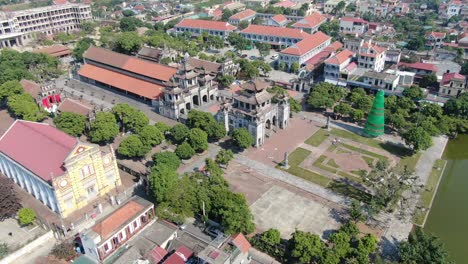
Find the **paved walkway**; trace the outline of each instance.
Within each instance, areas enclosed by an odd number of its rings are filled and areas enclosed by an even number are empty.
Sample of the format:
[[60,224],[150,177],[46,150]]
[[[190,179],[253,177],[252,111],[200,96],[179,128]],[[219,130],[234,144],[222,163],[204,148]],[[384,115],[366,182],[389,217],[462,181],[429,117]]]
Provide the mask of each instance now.
[[269,264],[280,264],[280,263],[270,256],[252,247],[252,248],[249,249],[249,253],[252,258],[252,263]]

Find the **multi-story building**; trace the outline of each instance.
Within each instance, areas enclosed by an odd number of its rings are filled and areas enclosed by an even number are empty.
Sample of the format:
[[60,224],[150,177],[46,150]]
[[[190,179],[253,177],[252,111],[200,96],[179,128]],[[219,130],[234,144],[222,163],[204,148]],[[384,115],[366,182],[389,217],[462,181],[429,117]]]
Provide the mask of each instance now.
[[120,176],[112,147],[104,151],[97,145],[85,143],[45,123],[39,123],[20,120],[16,120],[0,139],[0,172],[5,175],[47,206],[56,213],[65,218],[75,211],[95,202],[97,198],[102,197],[121,184]]
[[452,0],[447,3],[441,3],[439,6],[439,15],[440,15],[445,18],[449,19],[450,18],[453,16],[457,16],[461,14],[461,12],[466,4],[465,5],[462,1],[456,0]]
[[344,17],[340,18],[340,32],[344,34],[351,34],[360,35],[364,33],[368,30],[368,22],[365,20],[360,18],[350,17]]
[[156,107],[159,113],[173,119],[185,118],[189,111],[192,109],[216,100],[218,93],[218,84],[214,79],[221,74],[231,75],[235,75],[239,69],[238,65],[229,60],[221,64],[190,58],[187,54],[178,68],[176,74],[172,77],[170,81],[166,83],[163,91],[163,95],[158,102]]
[[373,70],[377,72],[383,71],[385,63],[386,55],[386,48],[374,44],[371,40],[367,40],[369,41],[364,42],[359,49],[358,56],[358,68],[365,68]]
[[191,36],[200,36],[203,32],[207,32],[210,36],[218,36],[222,38],[227,38],[230,33],[234,31],[237,28],[227,22],[215,21],[204,20],[190,19],[184,19],[175,25],[173,29],[169,30],[169,33],[182,34],[186,32],[191,34]]
[[293,24],[292,27],[298,29],[302,30],[308,33],[312,34],[318,31],[318,29],[325,21],[326,23],[326,17],[321,14],[317,12],[315,12],[310,15],[305,17],[299,21]]
[[[331,13],[335,12],[336,6],[343,0],[329,0],[325,2],[323,8],[324,13]],[[347,6],[349,2],[345,1],[344,1]]]
[[66,32],[79,30],[81,23],[91,19],[91,10],[89,5],[77,4],[62,4],[19,11],[9,12],[0,12],[0,48],[16,46],[22,45],[35,38],[35,35],[39,33],[50,35],[60,32]]
[[244,0],[242,1],[246,6],[251,7],[259,7],[264,8],[269,4],[270,0]]
[[299,66],[303,65],[304,63],[327,47],[331,42],[331,37],[320,31],[308,36],[302,40],[295,44],[294,44],[287,48],[282,50],[279,54],[278,63],[284,62],[289,68],[293,63],[298,63]]
[[280,97],[276,103],[272,102],[273,95],[266,90],[270,87],[270,83],[256,79],[244,83],[240,85],[241,90],[238,94],[227,96],[221,105],[220,109],[216,115],[216,119],[224,124],[227,131],[242,127],[247,129],[254,137],[256,147],[263,145],[266,137],[275,130],[279,128],[283,129],[289,125],[290,107],[286,96]]
[[98,221],[95,225],[80,234],[80,239],[86,255],[99,263],[101,263],[121,247],[131,238],[136,235],[146,226],[150,223],[155,216],[154,208],[154,204],[144,199],[137,196],[134,196],[133,198],[125,203],[112,213],[103,219]]
[[455,97],[463,93],[468,91],[467,87],[466,78],[466,77],[458,73],[445,73],[442,78],[440,85],[439,91],[439,95],[444,96],[448,96]]
[[430,31],[432,32],[427,32],[425,35],[426,43],[426,47],[429,49],[437,48],[441,48],[441,47],[444,42],[445,37],[446,39],[446,33],[444,32],[438,32]]
[[352,76],[348,81],[348,85],[352,87],[360,87],[365,89],[378,90],[384,90],[384,92],[390,93],[394,91],[399,83],[400,76],[396,74],[387,73],[383,72],[367,71],[360,76],[355,76],[357,77]]
[[349,50],[345,49],[333,56],[325,60],[324,72],[325,82],[331,83],[336,85],[345,86],[347,85],[347,81],[348,77],[347,73],[345,70],[350,64],[355,53]]
[[279,14],[278,14],[271,17],[272,18],[267,19],[265,24],[268,26],[283,27],[287,26],[288,20],[285,15]]
[[297,29],[276,27],[269,26],[253,25],[248,25],[250,26],[240,32],[243,37],[254,42],[262,42],[267,43],[271,45],[276,48],[283,46],[290,46],[297,43],[305,38],[310,35],[307,33]]
[[255,20],[256,12],[256,11],[250,9],[246,9],[246,10],[239,12],[231,16],[228,21],[231,24],[237,26],[243,21],[246,21],[250,23],[254,18]]

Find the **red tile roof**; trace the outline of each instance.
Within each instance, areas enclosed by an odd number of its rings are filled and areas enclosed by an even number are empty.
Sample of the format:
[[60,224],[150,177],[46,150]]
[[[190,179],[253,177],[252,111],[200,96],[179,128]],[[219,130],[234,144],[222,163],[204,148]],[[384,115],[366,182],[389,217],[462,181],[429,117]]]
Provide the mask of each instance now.
[[314,13],[310,15],[305,17],[299,21],[292,25],[292,27],[299,28],[314,28],[326,21],[326,17],[321,14],[317,12],[314,12]]
[[166,264],[185,264],[185,262],[183,258],[176,253],[178,252],[175,252],[167,258],[163,263]]
[[246,9],[246,10],[239,12],[233,15],[228,19],[230,20],[241,20],[255,15],[256,13],[256,11],[250,9]]
[[93,107],[83,102],[68,98],[67,98],[59,105],[58,110],[61,112],[70,112],[86,116],[92,111],[93,111]]
[[310,71],[313,70],[327,59],[333,51],[324,49],[324,50],[320,52],[305,62],[306,66],[306,69]]
[[289,7],[293,7],[297,5],[296,3],[289,0],[284,0],[286,1],[281,1],[273,5],[275,7],[283,7],[287,8]]
[[116,72],[88,64],[83,65],[79,71],[79,75],[88,78],[107,84],[122,90],[127,91],[132,93],[146,98],[152,100],[158,98],[161,94],[164,86],[162,86],[135,78]]
[[308,36],[302,40],[295,44],[281,51],[282,54],[296,55],[300,56],[303,55],[312,49],[313,49],[331,39],[331,37],[327,35],[320,31]]
[[325,63],[329,64],[340,65],[346,61],[354,56],[354,54],[352,51],[345,49],[344,50],[340,52],[334,56],[326,60]]
[[216,21],[203,20],[189,19],[184,19],[174,26],[177,27],[189,28],[204,29],[209,30],[228,31],[232,31],[236,29],[236,27],[226,22]]
[[40,85],[35,82],[30,80],[22,79],[20,82],[24,90],[34,98],[36,98],[39,94],[41,92],[41,88]]
[[336,51],[342,48],[343,46],[342,42],[336,41],[332,43],[323,50],[332,51]]
[[54,57],[59,57],[65,55],[71,55],[72,52],[71,49],[65,46],[61,45],[53,45],[55,46],[46,47],[41,49],[37,49],[32,52],[37,53],[45,53],[50,55]]
[[157,246],[152,250],[150,254],[152,258],[153,263],[158,263],[164,259],[164,258],[168,253],[164,248]]
[[68,1],[66,0],[55,0],[52,2],[56,5],[62,5],[68,3]]
[[77,139],[45,123],[39,123],[20,120],[16,120],[0,139],[0,152],[7,156],[44,180],[49,182],[53,176],[60,176],[65,173],[65,169],[62,164],[66,158],[78,143]]
[[240,32],[247,34],[253,34],[271,36],[285,37],[290,38],[303,39],[308,36],[310,36],[309,34],[298,29],[286,28],[270,26],[254,25],[250,25],[245,29]]
[[193,256],[193,251],[184,246],[179,246],[175,251],[175,253],[184,259],[185,261],[189,259],[189,258]]
[[406,63],[402,62],[397,65],[401,66],[416,69],[430,71],[435,72],[437,71],[437,67],[433,64],[417,62],[418,63]]
[[124,226],[124,224],[131,222],[133,219],[143,212],[146,208],[135,200],[131,200],[105,218],[101,220],[97,223],[91,228],[96,234],[100,235],[101,241],[105,241],[105,240],[121,230]]
[[432,36],[434,38],[444,38],[446,37],[446,33],[444,32],[437,32],[431,31],[433,32],[428,32],[424,35],[427,37]]
[[232,240],[232,243],[243,253],[244,253],[248,252],[251,247],[251,245],[248,241],[243,234],[239,233],[240,234],[233,235],[231,236]]
[[151,78],[162,81],[169,81],[171,77],[178,71],[174,68],[140,59],[118,53],[105,49],[92,46],[84,53],[83,58],[91,60],[96,61],[103,64],[109,65],[113,67],[122,69],[133,73]]
[[343,17],[339,19],[341,20],[340,21],[350,22],[359,23],[367,23],[369,22],[361,18],[349,17]]
[[287,19],[284,15],[280,14],[276,14],[278,15],[273,16],[271,19],[277,23],[279,23],[277,24],[283,23],[287,21]]
[[458,73],[445,73],[442,78],[441,85],[446,85],[450,83],[450,81],[454,79],[466,81],[466,77],[465,76]]

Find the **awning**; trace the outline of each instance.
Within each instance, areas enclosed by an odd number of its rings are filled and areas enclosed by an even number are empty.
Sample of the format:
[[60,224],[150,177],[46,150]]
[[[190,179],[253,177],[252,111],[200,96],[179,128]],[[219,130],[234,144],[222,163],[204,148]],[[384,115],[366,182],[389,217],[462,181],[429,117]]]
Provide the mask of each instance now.
[[163,87],[159,85],[148,82],[119,73],[92,65],[88,64],[84,64],[79,71],[79,75],[88,78],[111,86],[151,100],[157,99],[162,93]]

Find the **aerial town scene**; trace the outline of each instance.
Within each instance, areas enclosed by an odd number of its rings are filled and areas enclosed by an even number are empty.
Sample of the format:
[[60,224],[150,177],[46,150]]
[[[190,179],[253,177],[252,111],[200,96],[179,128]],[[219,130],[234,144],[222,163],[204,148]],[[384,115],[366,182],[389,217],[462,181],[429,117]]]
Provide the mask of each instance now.
[[325,264],[468,264],[468,0],[0,0],[0,264],[199,264],[269,264],[276,263]]

